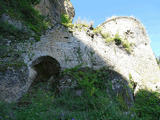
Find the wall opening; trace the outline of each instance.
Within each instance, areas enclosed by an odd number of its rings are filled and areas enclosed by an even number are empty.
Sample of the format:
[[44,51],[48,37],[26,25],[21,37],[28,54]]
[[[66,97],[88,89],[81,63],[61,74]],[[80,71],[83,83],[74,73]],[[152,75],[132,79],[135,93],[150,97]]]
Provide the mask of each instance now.
[[31,66],[36,72],[37,73],[35,77],[34,82],[40,81],[43,82],[47,81],[51,76],[58,76],[60,72],[60,68],[61,70],[59,62],[55,59],[49,56],[43,56],[38,58],[34,61],[33,61]]

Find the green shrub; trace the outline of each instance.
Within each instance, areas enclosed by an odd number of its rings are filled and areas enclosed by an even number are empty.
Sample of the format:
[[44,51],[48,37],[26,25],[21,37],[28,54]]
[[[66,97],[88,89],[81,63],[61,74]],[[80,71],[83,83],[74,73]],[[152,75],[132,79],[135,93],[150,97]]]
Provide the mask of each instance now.
[[112,42],[113,41],[113,37],[112,39],[109,33],[101,33],[102,36],[105,40],[105,42]]
[[[20,30],[11,24],[7,23],[9,22],[4,22],[0,20],[0,31],[2,39],[4,38],[8,38],[12,41],[10,42],[24,42],[24,40],[29,38],[29,36],[30,36],[28,32],[24,32],[23,30]],[[12,37],[10,36],[14,36],[14,38]]]
[[112,38],[109,33],[102,33],[102,37],[107,41],[105,42],[116,42],[114,43],[118,46],[121,45],[123,40],[122,39],[119,35],[120,34],[115,34],[114,38],[113,36]]
[[7,22],[4,22],[0,21],[0,31],[1,35],[5,36],[10,35],[16,36],[17,34],[21,33],[21,34],[23,33],[12,25]]
[[157,57],[156,59],[157,63],[159,66],[160,68],[160,56],[159,58]]
[[[20,21],[26,26],[33,31],[38,35],[40,36],[40,35],[43,31],[47,29],[47,25],[45,20],[43,16],[41,16],[39,12],[34,9],[33,6],[34,5],[39,3],[39,0],[1,0],[0,3],[1,7],[0,8],[0,16],[4,13],[9,15],[12,18]],[[12,28],[11,30],[9,27],[4,28],[3,26],[2,31],[9,31],[8,35],[13,35],[14,31],[15,32]],[[4,36],[6,36],[7,35],[3,33],[5,32],[0,33]],[[16,33],[14,34],[15,35]]]
[[122,44],[125,50],[129,53],[133,52],[132,51],[131,46],[132,48],[132,44],[128,42],[130,41],[126,40],[128,39],[124,39],[123,42],[123,44]]
[[95,34],[100,33],[101,33],[102,29],[101,27],[97,27],[93,29],[93,31]]
[[132,44],[130,43],[129,42],[127,39],[122,39],[118,33],[114,35],[116,36],[112,37],[111,37],[109,33],[101,33],[102,37],[104,38],[106,43],[114,42],[116,44],[114,45],[120,46],[121,44],[123,48],[129,53],[131,53],[132,50],[131,49]]
[[67,27],[72,28],[73,28],[73,26],[72,21],[67,14],[62,14],[61,17],[61,24],[62,24]]
[[31,4],[34,5],[38,4],[40,1],[41,0],[30,0]]
[[12,120],[13,118],[11,117],[15,117],[13,115],[13,110],[14,104],[10,104],[0,101],[0,120]]
[[122,44],[122,38],[118,35],[120,34],[115,34],[115,37],[112,39],[116,42],[115,43],[117,46]]
[[145,90],[141,90],[136,94],[135,99],[135,111],[138,117],[141,118],[143,119],[141,120],[159,120],[160,118],[160,93],[156,92],[150,92]]

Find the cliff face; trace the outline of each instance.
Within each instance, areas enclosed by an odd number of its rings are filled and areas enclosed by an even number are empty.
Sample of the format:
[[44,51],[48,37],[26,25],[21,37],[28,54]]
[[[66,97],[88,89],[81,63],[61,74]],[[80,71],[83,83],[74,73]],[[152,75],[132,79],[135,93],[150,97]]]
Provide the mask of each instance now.
[[[159,91],[160,89],[159,82],[160,84],[160,71],[158,66],[154,55],[150,46],[150,41],[148,37],[144,27],[137,19],[130,17],[117,17],[111,18],[96,28],[94,30],[92,27],[80,24],[74,24],[71,28],[67,28],[60,23],[62,14],[66,14],[72,19],[74,16],[74,9],[71,4],[69,0],[41,0],[39,4],[34,7],[44,15],[48,16],[54,23],[58,23],[50,29],[46,31],[46,33],[42,35],[39,42],[20,44],[16,44],[17,49],[23,49],[25,52],[21,56],[26,66],[23,66],[19,69],[13,68],[11,69],[7,68],[5,74],[0,71],[0,92],[1,90],[0,98],[9,102],[18,100],[24,93],[26,93],[33,81],[38,79],[42,79],[46,80],[60,71],[66,68],[72,68],[80,64],[84,67],[89,67],[93,69],[98,69],[104,67],[108,67],[112,70],[118,73],[122,76],[122,80],[127,81],[126,85],[132,84],[134,91],[135,92],[143,88]],[[113,89],[120,91],[119,87],[120,85],[116,75],[115,74],[115,78],[112,79]],[[130,93],[131,98],[134,97]]]
[[60,24],[61,20],[61,15],[63,14],[67,14],[72,20],[75,14],[74,8],[73,7],[70,1],[71,0],[41,0],[39,4],[34,7],[43,15],[46,16],[52,20],[52,22],[59,22]]
[[[32,49],[32,47],[30,47],[34,42],[39,40],[40,34],[44,34],[48,23],[48,21],[45,21],[41,15],[40,16],[39,12],[43,15],[45,16],[45,19],[50,19],[50,20],[53,24],[56,23],[60,23],[61,21],[61,15],[66,14],[72,19],[74,16],[74,9],[71,4],[70,1],[66,0],[57,1],[55,0],[41,0],[39,4],[36,5],[35,4],[36,0],[31,0],[34,2],[32,3],[31,3],[26,0],[22,1],[16,1],[18,0],[14,1],[0,1],[1,6],[0,9],[0,64],[0,99],[2,100],[9,101],[7,102],[15,101],[21,97],[28,89],[30,85],[31,81],[28,79],[29,73],[27,64],[25,62],[25,58],[26,54],[29,58],[32,58],[33,54],[28,51]],[[39,10],[40,11],[38,12],[32,8],[33,4],[37,10]]]

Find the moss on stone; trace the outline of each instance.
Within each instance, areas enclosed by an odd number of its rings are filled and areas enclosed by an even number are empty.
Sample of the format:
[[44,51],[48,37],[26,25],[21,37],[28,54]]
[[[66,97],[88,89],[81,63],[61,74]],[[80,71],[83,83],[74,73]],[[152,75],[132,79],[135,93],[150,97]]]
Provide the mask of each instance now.
[[126,51],[126,52],[130,54],[132,51],[131,46],[133,45],[130,43],[129,42],[125,37],[125,39],[121,38],[119,34],[117,32],[114,37],[110,37],[112,36],[108,33],[101,33],[102,37],[104,38],[106,43],[114,42],[116,44],[114,45],[120,46],[121,45]]
[[[38,0],[7,0],[4,0],[0,1],[0,6],[1,4],[0,11],[0,18],[2,14],[6,14],[10,16],[13,19],[17,20],[21,22],[29,29],[35,32],[35,34],[40,36],[41,33],[45,30],[46,30],[47,26],[47,22],[44,18],[44,17],[40,15],[40,13],[33,8],[33,5],[37,4],[40,1]],[[23,35],[22,37],[19,33],[23,32],[21,31],[23,30],[19,31],[13,27],[14,26],[7,23],[4,24],[3,25],[1,20],[0,23],[1,27],[0,32],[3,37],[5,37],[7,36],[6,33],[9,35],[13,36],[17,36],[16,37],[20,35],[23,40]]]
[[72,23],[72,18],[71,20],[67,14],[62,14],[61,17],[61,24],[69,28],[73,28],[74,25]]
[[5,62],[0,62],[0,72],[4,72],[10,68],[11,70],[11,68],[18,69],[24,66],[25,66],[27,65],[23,62],[21,61],[17,62],[19,61],[15,62],[8,63],[10,62],[7,63]]

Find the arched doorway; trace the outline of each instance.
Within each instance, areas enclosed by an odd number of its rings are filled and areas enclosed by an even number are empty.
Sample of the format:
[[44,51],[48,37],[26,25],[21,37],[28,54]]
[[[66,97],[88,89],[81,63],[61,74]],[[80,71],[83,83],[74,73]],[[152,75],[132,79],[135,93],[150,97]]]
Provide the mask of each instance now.
[[35,70],[37,74],[36,75],[34,82],[39,81],[43,81],[41,82],[46,81],[52,76],[58,76],[60,72],[60,68],[61,70],[59,62],[55,59],[49,56],[42,56],[38,58],[34,61],[33,61],[31,66],[33,70],[34,69]]

